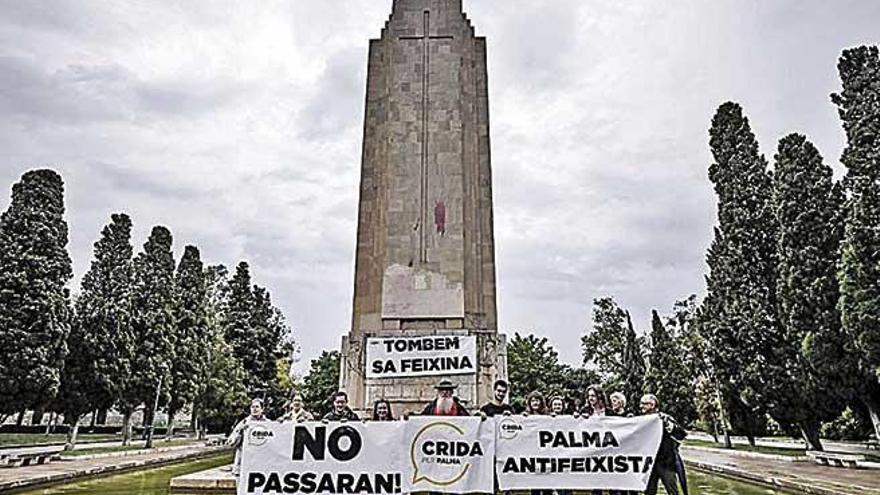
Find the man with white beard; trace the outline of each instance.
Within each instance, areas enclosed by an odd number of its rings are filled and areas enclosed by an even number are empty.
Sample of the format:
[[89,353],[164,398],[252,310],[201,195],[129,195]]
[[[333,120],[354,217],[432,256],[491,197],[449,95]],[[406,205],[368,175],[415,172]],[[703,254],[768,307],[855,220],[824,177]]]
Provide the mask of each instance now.
[[457,387],[451,380],[443,378],[434,387],[437,392],[437,398],[428,404],[420,414],[426,416],[470,416],[469,412],[460,402],[458,398],[453,395],[454,391]]

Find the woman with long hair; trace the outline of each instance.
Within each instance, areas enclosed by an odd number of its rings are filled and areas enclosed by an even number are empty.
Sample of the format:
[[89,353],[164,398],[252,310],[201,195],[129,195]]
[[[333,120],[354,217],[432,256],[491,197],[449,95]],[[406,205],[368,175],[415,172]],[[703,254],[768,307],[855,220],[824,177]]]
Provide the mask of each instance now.
[[528,394],[526,398],[526,406],[523,415],[543,415],[547,414],[546,402],[542,393],[536,390]]
[[600,385],[596,384],[589,386],[586,393],[586,401],[585,416],[587,417],[600,416],[606,416],[606,411],[607,397]]
[[394,421],[395,419],[392,412],[391,406],[389,401],[385,399],[380,399],[375,402],[373,407],[372,420],[375,421]]

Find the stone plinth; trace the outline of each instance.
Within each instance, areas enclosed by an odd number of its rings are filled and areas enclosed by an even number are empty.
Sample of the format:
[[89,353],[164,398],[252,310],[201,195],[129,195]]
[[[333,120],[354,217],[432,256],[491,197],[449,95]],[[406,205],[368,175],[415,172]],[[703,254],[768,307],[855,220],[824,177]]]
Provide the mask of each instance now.
[[223,493],[236,493],[236,479],[231,472],[231,465],[199,472],[172,478],[170,484],[170,488],[173,493],[196,493],[200,492]]

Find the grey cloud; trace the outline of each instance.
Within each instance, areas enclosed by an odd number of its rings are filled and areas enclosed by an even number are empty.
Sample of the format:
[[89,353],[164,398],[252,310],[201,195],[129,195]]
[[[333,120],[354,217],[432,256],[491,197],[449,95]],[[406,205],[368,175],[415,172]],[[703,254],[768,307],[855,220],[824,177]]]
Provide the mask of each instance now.
[[166,118],[196,117],[203,113],[215,110],[233,102],[243,93],[243,88],[236,83],[220,80],[184,81],[145,81],[118,64],[89,65],[71,64],[54,71],[46,71],[37,60],[21,57],[0,56],[0,111],[9,115],[44,120],[50,123],[75,124],[115,121],[148,121],[159,117]]
[[362,118],[363,110],[364,72],[357,68],[366,66],[366,51],[362,49],[348,49],[336,53],[329,57],[320,80],[315,84],[316,92],[302,110],[298,119],[298,126],[303,137],[312,140],[324,140],[336,138],[346,130],[360,127]]

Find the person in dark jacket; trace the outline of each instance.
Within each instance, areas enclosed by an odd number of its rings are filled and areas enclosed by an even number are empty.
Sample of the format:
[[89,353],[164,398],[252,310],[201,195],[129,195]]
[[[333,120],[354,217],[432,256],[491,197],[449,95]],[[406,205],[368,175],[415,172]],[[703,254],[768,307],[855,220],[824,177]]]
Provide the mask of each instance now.
[[458,398],[454,396],[454,392],[457,387],[450,379],[441,379],[434,388],[437,392],[437,398],[426,405],[421,414],[424,416],[470,416],[469,412],[461,403]]
[[392,411],[391,405],[389,401],[385,399],[380,399],[374,402],[372,417],[372,421],[395,421]]
[[658,481],[662,481],[664,487],[668,495],[679,495],[679,481],[682,480],[682,487],[686,487],[686,477],[682,478],[679,474],[677,467],[678,449],[679,445],[687,435],[686,431],[681,427],[673,417],[660,411],[659,401],[654,394],[646,394],[641,398],[640,403],[641,410],[644,415],[658,414],[663,424],[663,430],[661,443],[656,456],[652,472],[645,493],[647,495],[657,495]]
[[333,421],[345,422],[346,421],[359,421],[360,417],[348,406],[348,396],[346,392],[342,391],[338,391],[334,396],[333,401],[333,410],[323,416],[322,421],[326,422]]

